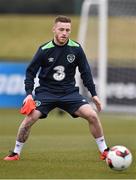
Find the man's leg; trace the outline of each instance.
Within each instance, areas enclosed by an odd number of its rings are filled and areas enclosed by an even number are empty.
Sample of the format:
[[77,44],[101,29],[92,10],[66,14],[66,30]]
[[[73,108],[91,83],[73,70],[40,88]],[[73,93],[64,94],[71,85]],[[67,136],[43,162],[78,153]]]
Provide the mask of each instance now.
[[16,140],[16,142],[14,150],[11,154],[5,157],[4,160],[19,160],[19,156],[23,147],[24,143],[25,143],[29,136],[32,125],[38,120],[41,115],[41,112],[37,110],[34,110],[31,114],[25,117],[25,118],[22,122],[19,128]]
[[78,110],[75,112],[75,116],[76,115],[83,118],[87,120],[89,124],[89,128],[91,133],[95,139],[96,142],[98,146],[100,153],[101,151],[102,155],[107,148],[107,146],[105,142],[103,130],[101,123],[97,114],[92,108],[89,104],[85,104],[85,105],[80,106]]

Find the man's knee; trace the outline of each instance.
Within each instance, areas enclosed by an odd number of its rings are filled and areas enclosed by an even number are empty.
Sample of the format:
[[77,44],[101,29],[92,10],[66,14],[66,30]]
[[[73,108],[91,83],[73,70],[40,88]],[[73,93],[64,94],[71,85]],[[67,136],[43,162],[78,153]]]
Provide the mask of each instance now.
[[86,115],[85,119],[87,119],[89,123],[96,123],[98,120],[98,116],[96,112],[95,111],[91,111]]
[[27,116],[23,121],[24,126],[31,126],[38,120],[36,119],[32,116]]

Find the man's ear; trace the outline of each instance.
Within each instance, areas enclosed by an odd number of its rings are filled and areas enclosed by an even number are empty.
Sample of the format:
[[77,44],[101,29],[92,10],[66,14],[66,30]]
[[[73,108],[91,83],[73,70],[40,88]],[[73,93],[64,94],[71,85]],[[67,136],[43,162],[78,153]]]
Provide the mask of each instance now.
[[52,27],[52,32],[55,33],[55,26]]

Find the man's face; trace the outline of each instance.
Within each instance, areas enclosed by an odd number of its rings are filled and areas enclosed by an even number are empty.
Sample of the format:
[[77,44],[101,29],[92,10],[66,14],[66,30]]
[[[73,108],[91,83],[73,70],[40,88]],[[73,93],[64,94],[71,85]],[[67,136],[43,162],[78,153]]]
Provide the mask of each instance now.
[[68,41],[70,33],[71,33],[71,23],[58,22],[54,25],[53,29],[54,37],[55,42],[59,45],[63,45]]

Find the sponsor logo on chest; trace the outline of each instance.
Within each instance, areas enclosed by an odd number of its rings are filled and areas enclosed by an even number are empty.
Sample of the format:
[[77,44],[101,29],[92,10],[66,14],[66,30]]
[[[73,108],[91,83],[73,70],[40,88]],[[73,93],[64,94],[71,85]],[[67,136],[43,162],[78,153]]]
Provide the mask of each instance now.
[[53,57],[49,57],[48,60],[48,62],[53,62],[54,60],[54,58]]

